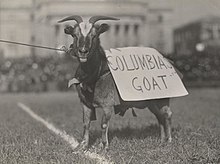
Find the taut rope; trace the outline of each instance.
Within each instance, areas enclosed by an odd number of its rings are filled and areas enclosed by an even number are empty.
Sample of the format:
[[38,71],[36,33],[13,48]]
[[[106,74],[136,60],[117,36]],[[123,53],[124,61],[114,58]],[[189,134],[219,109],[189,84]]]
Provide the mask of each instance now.
[[0,42],[12,44],[20,45],[32,47],[46,49],[51,50],[62,51],[66,52],[66,50],[61,48],[59,49],[60,48],[55,48],[44,46],[30,44],[18,42],[5,40],[0,39]]

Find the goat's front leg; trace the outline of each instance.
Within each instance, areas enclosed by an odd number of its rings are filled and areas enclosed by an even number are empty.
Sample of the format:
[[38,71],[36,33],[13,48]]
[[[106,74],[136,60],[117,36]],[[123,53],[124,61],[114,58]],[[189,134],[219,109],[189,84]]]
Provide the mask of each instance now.
[[104,108],[103,109],[103,114],[101,123],[102,135],[102,142],[99,144],[101,144],[101,148],[105,150],[105,151],[108,150],[109,146],[108,134],[109,122],[110,119],[112,114],[113,108],[114,107],[106,107]]
[[86,150],[88,148],[89,142],[89,131],[91,119],[91,116],[92,110],[86,106],[82,104],[83,112],[83,129],[84,127],[83,132],[83,139],[79,145],[77,149],[78,150]]

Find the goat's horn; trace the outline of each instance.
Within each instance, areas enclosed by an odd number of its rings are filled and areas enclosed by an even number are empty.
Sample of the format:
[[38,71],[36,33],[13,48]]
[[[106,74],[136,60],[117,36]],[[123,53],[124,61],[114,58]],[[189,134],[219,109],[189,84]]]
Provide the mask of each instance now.
[[120,20],[117,18],[105,16],[94,16],[89,19],[89,23],[92,23],[93,24],[100,20]]
[[59,23],[66,22],[64,21],[75,20],[79,25],[82,21],[83,23],[83,20],[81,16],[76,15],[72,15],[72,16],[67,17],[57,22]]

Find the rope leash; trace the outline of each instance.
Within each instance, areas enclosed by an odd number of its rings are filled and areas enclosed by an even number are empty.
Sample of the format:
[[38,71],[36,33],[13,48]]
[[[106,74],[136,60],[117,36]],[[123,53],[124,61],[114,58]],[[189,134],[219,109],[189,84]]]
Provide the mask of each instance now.
[[18,42],[5,40],[0,39],[0,42],[6,43],[19,45],[32,47],[44,49],[53,50],[66,52],[67,51],[65,47],[63,46],[59,49],[60,48],[55,48],[44,46],[30,44]]

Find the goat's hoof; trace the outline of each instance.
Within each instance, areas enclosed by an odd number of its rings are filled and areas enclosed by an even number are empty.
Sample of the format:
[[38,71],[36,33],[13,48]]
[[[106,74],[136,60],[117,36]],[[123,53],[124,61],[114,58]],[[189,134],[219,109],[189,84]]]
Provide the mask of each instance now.
[[108,144],[104,142],[102,142],[99,144],[99,148],[100,152],[104,153],[108,152],[109,148]]
[[163,147],[164,146],[170,143],[171,143],[172,139],[173,138],[161,138],[160,143]]
[[172,138],[170,136],[167,140],[168,143],[171,143],[172,142]]
[[160,142],[161,144],[165,143],[166,140],[165,137],[161,137]]
[[83,141],[72,151],[77,152],[84,152],[88,150],[88,144],[84,141]]

